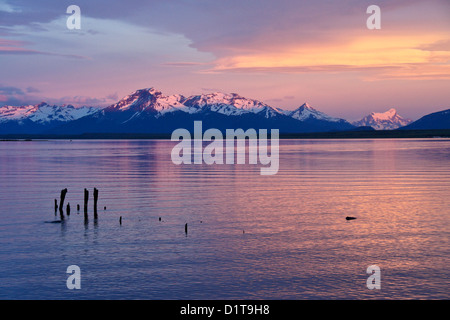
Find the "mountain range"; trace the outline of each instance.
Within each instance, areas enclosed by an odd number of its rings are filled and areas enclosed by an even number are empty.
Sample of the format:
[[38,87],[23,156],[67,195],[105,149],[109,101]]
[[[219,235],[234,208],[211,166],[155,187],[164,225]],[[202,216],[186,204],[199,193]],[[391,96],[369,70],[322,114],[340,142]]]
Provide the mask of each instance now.
[[83,107],[77,108],[71,105],[56,106],[56,105],[51,106],[44,102],[37,105],[31,105],[15,107],[13,106],[4,106],[0,108],[0,133],[6,134],[13,133],[17,133],[32,134],[45,132],[61,125],[95,113],[99,111],[99,109],[94,107]]
[[[105,108],[87,107],[77,108],[71,105],[57,106],[51,106],[43,102],[37,105],[32,105],[15,107],[11,106],[0,107],[0,134],[72,134],[95,133],[170,133],[179,128],[193,129],[193,121],[199,120],[203,121],[203,129],[216,128],[224,131],[229,128],[279,129],[281,133],[298,133],[343,131],[376,129],[381,130],[390,130],[414,124],[398,115],[394,108],[384,113],[372,113],[359,121],[351,123],[346,120],[330,116],[317,110],[306,103],[294,110],[285,110],[273,107],[260,101],[246,98],[234,93],[213,93],[197,95],[186,97],[178,94],[167,96],[155,88],[139,89],[116,103]],[[434,120],[423,122],[429,126]]]

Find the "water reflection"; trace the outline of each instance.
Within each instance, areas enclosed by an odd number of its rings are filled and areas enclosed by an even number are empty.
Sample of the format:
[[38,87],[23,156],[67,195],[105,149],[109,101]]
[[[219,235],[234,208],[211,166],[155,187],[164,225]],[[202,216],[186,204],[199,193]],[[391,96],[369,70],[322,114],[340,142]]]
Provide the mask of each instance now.
[[[57,273],[69,264],[81,264],[90,271],[86,276],[91,289],[80,293],[84,298],[225,299],[385,298],[448,298],[448,231],[450,200],[447,195],[450,185],[449,161],[450,140],[283,140],[280,144],[280,170],[276,176],[261,176],[257,165],[174,165],[169,158],[174,143],[167,141],[54,141],[30,144],[0,144],[0,179],[9,183],[1,185],[0,200],[3,207],[0,240],[7,272],[3,276],[13,280],[6,281],[0,297],[13,297],[24,291],[11,284],[27,277],[39,282],[45,278],[32,270],[31,265]],[[96,220],[90,211],[87,219],[81,214],[66,216],[57,233],[50,223],[39,229],[29,223],[48,220],[53,208],[53,199],[67,186],[69,203],[83,203],[83,189],[99,189],[99,208],[107,206],[108,210],[100,210]],[[370,291],[365,287],[366,267],[373,264],[380,265],[382,272],[382,291]],[[47,284],[49,292],[29,291],[28,297],[63,298],[68,292],[58,290],[59,282]],[[17,201],[18,190],[26,195],[22,201]],[[347,221],[345,216],[355,216],[357,220]]]

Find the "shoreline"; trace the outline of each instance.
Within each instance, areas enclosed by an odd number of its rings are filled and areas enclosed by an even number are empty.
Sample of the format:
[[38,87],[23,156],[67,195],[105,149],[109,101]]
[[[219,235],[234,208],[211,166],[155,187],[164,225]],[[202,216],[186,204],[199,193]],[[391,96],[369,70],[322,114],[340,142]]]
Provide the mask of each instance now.
[[[280,133],[279,139],[384,139],[401,138],[405,139],[410,138],[450,138],[450,129],[439,129],[437,130],[410,130],[358,131],[321,132],[307,133]],[[65,135],[47,134],[0,134],[0,142],[20,141],[27,142],[31,141],[54,140],[95,140],[99,139],[122,140],[156,139],[167,140],[171,140],[171,134],[135,133],[85,133],[83,134],[75,135],[63,134]]]

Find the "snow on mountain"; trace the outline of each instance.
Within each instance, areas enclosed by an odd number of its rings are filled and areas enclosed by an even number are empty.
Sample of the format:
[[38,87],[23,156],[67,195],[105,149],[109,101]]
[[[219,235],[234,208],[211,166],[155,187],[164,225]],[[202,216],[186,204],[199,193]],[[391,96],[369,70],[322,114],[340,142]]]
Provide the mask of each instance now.
[[367,116],[358,121],[351,122],[354,126],[370,126],[377,130],[393,130],[407,125],[412,122],[412,120],[401,117],[393,107],[387,111],[383,113],[377,113],[373,112]]
[[307,104],[303,105],[295,111],[289,111],[273,107],[263,102],[257,100],[246,98],[235,93],[227,93],[217,92],[186,97],[182,95],[165,95],[155,88],[147,88],[138,90],[126,96],[117,103],[106,108],[90,117],[83,118],[72,125],[67,126],[66,129],[72,132],[80,132],[80,128],[93,132],[117,131],[122,132],[169,132],[172,127],[179,128],[191,123],[195,120],[205,120],[207,126],[221,129],[234,127],[259,128],[278,128],[283,132],[305,132],[347,130],[355,128],[350,123],[342,119],[334,118],[316,110]]
[[120,101],[113,105],[104,109],[102,113],[103,114],[110,112],[124,112],[128,111],[133,113],[125,122],[149,113],[154,113],[156,117],[158,117],[168,112],[171,112],[177,110],[182,110],[186,112],[190,112],[187,107],[181,103],[186,99],[181,95],[164,96],[162,92],[154,88],[147,88],[138,90],[131,94],[124,97]]
[[245,127],[279,128],[285,132],[305,132],[343,130],[355,128],[345,120],[329,116],[313,108],[306,103],[293,111],[276,108],[260,101],[243,97],[235,93],[225,93],[217,92],[186,97],[178,94],[165,96],[161,91],[154,88],[144,88],[136,91],[126,96],[116,103],[103,109],[83,107],[78,109],[70,105],[62,106],[51,106],[45,103],[34,106],[11,107],[7,106],[0,108],[0,132],[54,132],[59,134],[65,132],[79,133],[86,132],[165,132],[174,127],[179,127],[191,122],[195,119],[204,119],[208,121],[208,125],[222,128],[238,126]]
[[176,107],[182,107],[179,101],[184,97],[180,96],[164,96],[160,91],[153,88],[147,88],[138,90],[131,94],[126,96],[118,102],[110,107],[107,107],[108,111],[126,111],[130,110],[138,112],[149,110],[164,111]]
[[187,97],[178,94],[167,96],[163,95],[160,91],[154,88],[148,88],[135,91],[130,95],[126,96],[114,105],[104,109],[104,112],[121,111],[132,111],[134,112],[129,119],[130,120],[150,112],[156,113],[156,118],[169,112],[182,111],[191,114],[210,111],[230,116],[236,116],[248,113],[260,114],[267,118],[273,117],[278,114],[283,114],[281,109],[274,108],[266,104],[256,100],[246,98],[234,93],[229,94],[218,92]]
[[12,106],[4,106],[0,108],[0,122],[3,122],[11,120],[22,120],[26,118],[35,112],[36,112],[37,106],[29,105],[27,106],[18,106],[20,107]]
[[323,120],[327,121],[336,122],[342,121],[342,119],[332,117],[315,109],[308,104],[309,103],[305,103],[295,110],[287,114],[290,116],[295,119],[302,121],[304,121],[308,119],[308,118],[312,118],[318,120]]
[[260,114],[267,118],[269,118],[282,113],[280,109],[274,108],[266,104],[256,100],[245,98],[235,93],[228,94],[219,92],[207,94],[188,97],[184,103],[184,104],[199,111],[203,109],[209,109],[210,111],[220,113],[226,115],[241,115],[245,113],[249,113]]
[[28,118],[34,122],[41,123],[47,123],[53,121],[58,121],[65,122],[75,120],[80,118],[94,113],[98,111],[98,108],[90,107],[82,107],[76,108],[71,105],[55,106],[51,106],[45,103],[41,103],[33,114],[31,114]]
[[66,122],[78,119],[85,116],[90,115],[98,111],[98,108],[90,107],[84,107],[76,108],[72,105],[56,106],[51,106],[44,102],[37,105],[19,106],[18,107],[12,106],[6,106],[0,107],[0,122],[12,121],[16,121],[20,122],[26,119],[30,120],[35,123],[43,124],[55,121]]

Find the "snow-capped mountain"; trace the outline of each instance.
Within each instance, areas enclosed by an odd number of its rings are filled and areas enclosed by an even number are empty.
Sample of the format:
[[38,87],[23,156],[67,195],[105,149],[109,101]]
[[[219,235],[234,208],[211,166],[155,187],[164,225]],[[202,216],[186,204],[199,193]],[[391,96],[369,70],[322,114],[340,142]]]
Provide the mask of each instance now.
[[6,106],[0,107],[0,132],[5,133],[34,133],[65,123],[87,116],[99,111],[99,109],[94,107],[84,107],[76,108],[71,105],[56,106],[56,105],[51,106],[44,102],[36,105],[18,106]]
[[228,116],[239,116],[245,114],[257,114],[266,118],[286,115],[297,120],[303,121],[309,118],[312,119],[336,122],[342,121],[344,119],[335,118],[325,114],[313,108],[306,103],[293,111],[289,111],[273,107],[260,101],[243,97],[235,93],[224,93],[218,92],[187,97],[180,95],[165,96],[159,91],[153,88],[144,89],[138,90],[122,99],[117,103],[109,107],[104,109],[104,113],[119,111],[134,111],[133,118],[144,113],[156,113],[160,116],[169,112],[182,111],[190,114],[210,112],[218,113]]
[[360,120],[352,122],[352,124],[358,127],[361,126],[369,126],[377,130],[393,130],[407,125],[412,122],[412,120],[401,117],[393,107],[387,111],[383,113],[377,113],[373,112],[367,116]]
[[194,120],[203,120],[203,131],[213,127],[223,131],[227,129],[279,129],[280,133],[328,132],[332,131],[365,130],[370,127],[377,130],[408,129],[450,129],[450,109],[427,115],[411,124],[411,120],[402,118],[394,108],[382,113],[372,113],[359,121],[351,123],[343,119],[330,116],[317,110],[306,103],[294,110],[285,110],[271,106],[260,101],[243,97],[235,93],[224,93],[218,92],[187,97],[177,94],[167,96],[155,88],[147,88],[135,91],[107,108],[85,107],[77,108],[71,105],[53,106],[43,103],[37,105],[13,106],[0,106],[0,134],[63,134],[104,133],[151,133],[168,134],[179,128],[185,128],[192,132]]
[[51,133],[56,134],[109,133],[169,133],[178,128],[185,128],[189,130],[195,120],[202,120],[205,128],[216,128],[223,130],[230,128],[278,129],[282,132],[313,132],[336,131],[353,129],[355,127],[345,120],[332,117],[317,110],[305,103],[294,111],[290,111],[273,107],[260,101],[243,97],[235,93],[225,93],[217,92],[186,97],[178,94],[166,96],[160,91],[154,88],[147,88],[138,90],[126,96],[116,103],[103,109],[93,108],[76,108],[72,106],[50,106],[44,103],[35,106],[13,107],[6,106],[0,109],[0,133]]
[[180,95],[165,96],[159,91],[153,88],[145,89],[138,90],[131,94],[126,96],[115,104],[105,109],[105,112],[126,111],[133,111],[138,113],[145,112],[158,112],[163,113],[183,108],[185,106],[180,101],[184,101],[184,97]]
[[48,123],[54,121],[66,122],[78,119],[98,111],[98,108],[90,107],[84,107],[76,108],[71,105],[56,106],[56,105],[51,106],[44,102],[37,105],[19,106],[20,107],[8,106],[0,107],[0,123],[12,120],[20,121],[21,120],[28,119],[37,123]]
[[328,115],[317,110],[312,107],[307,103],[302,104],[300,107],[293,111],[288,113],[288,115],[295,119],[302,121],[306,120],[309,118],[333,122],[339,122],[343,120],[344,119],[335,118]]
[[218,92],[186,97],[182,95],[175,95],[167,96],[153,87],[136,91],[110,106],[97,113],[59,127],[54,130],[55,133],[70,133],[77,134],[85,132],[158,133],[169,133],[178,128],[185,128],[190,130],[195,120],[203,120],[203,129],[212,128],[223,130],[230,128],[278,129],[282,132],[309,132],[346,130],[355,128],[345,120],[331,117],[314,109],[306,104],[294,111],[288,111],[273,107],[260,101],[243,97],[235,93],[224,93]]
[[235,93],[228,94],[219,92],[200,95],[190,97],[185,100],[184,103],[190,110],[196,110],[192,112],[198,112],[207,110],[230,116],[237,116],[246,113],[252,113],[261,115],[268,118],[283,114],[282,110],[270,106],[262,102],[256,100],[245,98]]
[[228,94],[219,92],[185,97],[181,95],[164,96],[161,91],[152,88],[138,90],[122,99],[117,103],[105,109],[105,112],[122,111],[134,111],[133,117],[146,113],[157,113],[157,117],[169,112],[182,111],[190,114],[209,111],[231,116],[230,115],[236,116],[245,113],[263,113],[268,117],[281,113],[279,110],[256,100],[248,99],[240,96],[234,93]]

